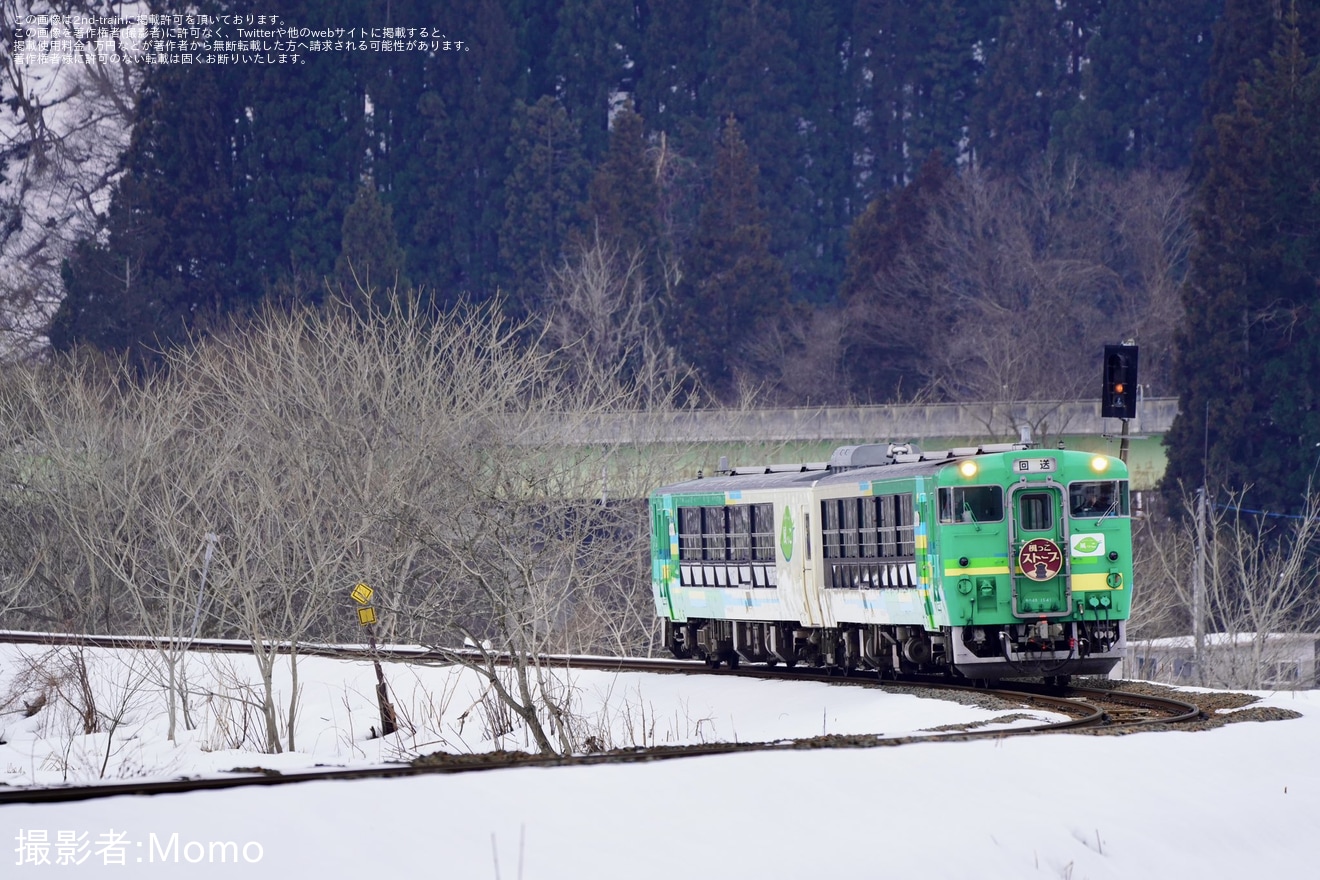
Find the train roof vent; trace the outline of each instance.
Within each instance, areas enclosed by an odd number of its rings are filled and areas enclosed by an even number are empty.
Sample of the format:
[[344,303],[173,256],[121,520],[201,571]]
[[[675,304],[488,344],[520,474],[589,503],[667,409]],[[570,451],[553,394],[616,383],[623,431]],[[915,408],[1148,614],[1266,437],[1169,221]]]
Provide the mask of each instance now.
[[830,471],[836,471],[892,464],[901,457],[921,453],[910,444],[894,444],[865,444],[839,447],[832,454],[828,464]]
[[833,453],[828,463],[829,470],[838,471],[883,465],[941,461],[987,454],[1022,451],[1032,448],[1031,444],[1017,443],[998,443],[956,448],[948,450],[923,451],[912,444],[867,444],[839,447]]
[[782,473],[794,473],[825,470],[830,466],[824,462],[807,462],[790,464],[745,466],[728,469],[727,475],[734,476],[760,475]]

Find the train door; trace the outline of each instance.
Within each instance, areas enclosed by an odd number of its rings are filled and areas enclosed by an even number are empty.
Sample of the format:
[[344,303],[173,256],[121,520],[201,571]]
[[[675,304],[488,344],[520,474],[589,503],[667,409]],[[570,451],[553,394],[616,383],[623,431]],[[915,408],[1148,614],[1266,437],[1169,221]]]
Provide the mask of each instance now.
[[922,588],[927,630],[936,631],[941,621],[948,618],[941,591],[932,588],[936,581],[932,571],[931,553],[938,554],[938,548],[931,546],[931,531],[930,524],[937,521],[931,499],[935,497],[934,493],[927,494],[923,480],[918,478],[913,496],[915,503],[913,522],[913,552],[916,568],[916,581]]
[[1031,619],[1068,616],[1072,611],[1072,596],[1068,555],[1064,548],[1069,546],[1068,525],[1064,504],[1066,493],[1061,485],[1050,478],[1044,481],[1020,482],[1010,487],[1008,497],[1010,575],[1012,586],[1012,612],[1017,617]]
[[671,593],[672,583],[677,580],[677,536],[671,512],[672,500],[667,504],[663,498],[651,498],[652,518],[652,578],[654,598],[658,615],[671,620],[675,619]]
[[802,577],[804,604],[802,622],[808,626],[819,627],[824,625],[821,591],[814,575],[814,553],[818,548],[813,547],[811,510],[810,506],[802,506],[800,513],[800,520],[803,525]]

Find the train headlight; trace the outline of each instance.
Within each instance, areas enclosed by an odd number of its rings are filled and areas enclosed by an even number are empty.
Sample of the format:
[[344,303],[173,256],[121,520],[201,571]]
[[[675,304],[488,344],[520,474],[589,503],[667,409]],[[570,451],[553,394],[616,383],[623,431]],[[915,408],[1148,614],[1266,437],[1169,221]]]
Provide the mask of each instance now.
[[1090,463],[1092,469],[1097,473],[1101,473],[1107,470],[1109,466],[1109,459],[1104,456],[1094,456]]
[[969,479],[975,476],[979,470],[978,464],[974,461],[970,460],[966,460],[959,464],[958,469],[962,476]]

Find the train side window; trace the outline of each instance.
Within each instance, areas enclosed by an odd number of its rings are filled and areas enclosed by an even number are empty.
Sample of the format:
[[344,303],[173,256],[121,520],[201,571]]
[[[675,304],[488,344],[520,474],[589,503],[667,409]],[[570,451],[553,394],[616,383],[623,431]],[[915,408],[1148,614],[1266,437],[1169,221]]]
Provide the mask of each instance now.
[[912,494],[906,493],[894,496],[897,517],[898,557],[915,557],[915,523]]
[[879,498],[873,497],[864,497],[859,500],[861,507],[860,537],[861,541],[860,554],[862,558],[872,559],[880,557],[879,536],[879,529],[877,514]]
[[773,503],[759,503],[750,506],[751,526],[752,556],[753,561],[773,562],[775,558]]
[[727,508],[730,549],[729,559],[735,561],[749,561],[751,557],[751,505],[739,505]]
[[967,522],[985,523],[1002,521],[1004,516],[1002,487],[997,486],[944,487],[939,489],[940,522],[944,524]]
[[842,500],[841,550],[840,555],[844,558],[857,558],[859,545],[859,504],[864,499],[856,498]]
[[678,509],[679,529],[679,559],[686,561],[702,559],[702,507],[682,507]]
[[895,506],[895,496],[883,496],[879,499],[880,511],[879,542],[881,558],[891,558],[900,556],[898,536],[898,516]]
[[703,507],[697,509],[701,512],[702,520],[702,559],[708,561],[722,561],[727,559],[727,530],[724,508]]
[[838,499],[829,499],[821,502],[822,550],[823,558],[838,558],[842,556],[843,539],[842,534],[842,501]]

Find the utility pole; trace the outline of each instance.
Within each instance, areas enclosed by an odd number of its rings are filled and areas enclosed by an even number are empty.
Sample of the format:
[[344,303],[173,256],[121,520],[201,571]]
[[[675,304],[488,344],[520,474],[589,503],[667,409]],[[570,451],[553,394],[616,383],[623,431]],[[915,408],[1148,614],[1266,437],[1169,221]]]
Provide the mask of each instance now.
[[1206,489],[1204,485],[1197,490],[1196,521],[1196,555],[1194,571],[1193,597],[1192,610],[1194,634],[1193,659],[1198,681],[1204,685],[1204,672],[1203,667],[1205,632],[1204,623],[1206,548]]
[[1210,402],[1207,398],[1205,405],[1205,415],[1203,425],[1203,469],[1202,484],[1197,492],[1196,525],[1197,530],[1193,593],[1194,661],[1198,682],[1204,686],[1205,678],[1203,669],[1204,649],[1204,606],[1205,602],[1206,510],[1207,499],[1209,415]]

